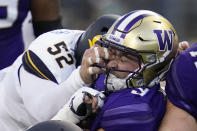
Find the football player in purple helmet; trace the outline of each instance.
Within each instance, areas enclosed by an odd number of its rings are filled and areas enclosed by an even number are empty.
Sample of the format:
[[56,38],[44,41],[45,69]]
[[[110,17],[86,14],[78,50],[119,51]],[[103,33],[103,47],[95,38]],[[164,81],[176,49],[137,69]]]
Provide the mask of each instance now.
[[[154,12],[146,10],[137,10],[124,15],[116,21],[106,34],[101,36],[96,43],[98,46],[88,49],[84,54],[80,71],[81,79],[87,84],[94,83],[93,87],[104,92],[109,95],[106,100],[104,105],[92,126],[92,131],[102,128],[107,131],[129,131],[133,130],[146,131],[157,131],[164,114],[166,104],[165,95],[160,86],[160,82],[165,79],[166,73],[169,69],[170,65],[177,53],[178,43],[178,38],[175,30],[168,20],[162,16]],[[96,78],[96,84],[94,82]]]

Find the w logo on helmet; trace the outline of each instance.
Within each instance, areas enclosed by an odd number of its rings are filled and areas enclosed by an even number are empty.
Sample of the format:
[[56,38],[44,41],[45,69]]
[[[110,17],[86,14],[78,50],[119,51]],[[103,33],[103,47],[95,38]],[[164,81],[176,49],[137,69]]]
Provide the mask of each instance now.
[[[159,46],[159,50],[161,51],[165,51],[166,45],[168,45],[168,50],[172,50],[173,38],[173,33],[170,29],[169,31],[165,30],[154,30],[153,32],[157,35]],[[162,39],[162,35],[164,32],[164,36],[163,34],[164,37]]]

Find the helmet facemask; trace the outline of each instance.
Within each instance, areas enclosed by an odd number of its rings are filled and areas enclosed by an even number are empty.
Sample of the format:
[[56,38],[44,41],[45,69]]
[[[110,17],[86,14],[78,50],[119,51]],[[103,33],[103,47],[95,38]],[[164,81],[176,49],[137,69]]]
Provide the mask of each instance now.
[[[137,85],[142,86],[143,86],[140,80],[143,79],[142,73],[144,69],[148,66],[154,64],[152,63],[156,63],[156,53],[151,51],[138,51],[134,49],[129,48],[108,40],[104,34],[103,36],[101,36],[100,40],[97,40],[96,44],[102,47],[104,47],[110,49],[115,49],[121,51],[124,55],[128,57],[128,58],[133,57],[137,58],[138,64],[138,68],[137,68],[133,71],[125,69],[118,69],[111,67],[105,67],[98,65],[97,66],[106,70],[106,74],[107,76],[105,82],[106,86],[111,86],[107,88],[114,91],[115,91],[118,89],[122,89],[126,87],[128,88],[133,87],[134,87],[131,82],[131,80],[137,80],[134,82],[138,82]],[[122,79],[120,78],[115,77],[111,72],[116,72],[114,71],[121,72],[128,72],[128,76]],[[119,86],[117,87],[115,89],[115,86]],[[111,79],[114,78],[114,80]],[[112,78],[109,78],[110,77]],[[126,82],[123,82],[124,81]],[[115,83],[112,83],[113,82]]]

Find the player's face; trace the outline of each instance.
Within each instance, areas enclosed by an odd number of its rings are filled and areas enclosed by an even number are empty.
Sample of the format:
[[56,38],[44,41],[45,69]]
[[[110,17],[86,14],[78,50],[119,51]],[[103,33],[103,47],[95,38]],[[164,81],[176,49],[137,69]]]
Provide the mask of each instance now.
[[[118,70],[124,70],[132,72],[136,70],[138,67],[139,69],[139,61],[137,57],[135,56],[122,53],[122,52],[115,49],[109,49],[110,52],[114,55],[114,59],[110,60],[107,64],[107,67],[112,67]],[[112,71],[111,73],[115,75],[117,77],[122,79],[123,78],[127,77],[129,73],[130,72],[128,72]]]

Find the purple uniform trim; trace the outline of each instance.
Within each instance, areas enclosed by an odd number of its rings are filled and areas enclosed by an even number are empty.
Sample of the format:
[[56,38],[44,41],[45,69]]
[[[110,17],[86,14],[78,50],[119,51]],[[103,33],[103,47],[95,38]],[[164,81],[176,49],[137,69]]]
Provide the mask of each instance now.
[[127,105],[115,108],[107,110],[104,114],[103,116],[106,117],[112,116],[117,114],[117,112],[120,114],[124,114],[134,112],[137,110],[140,111],[144,111],[149,110],[150,107],[146,104],[144,103],[139,103],[141,104],[137,104]]
[[151,118],[149,119],[142,120],[140,119],[136,119],[132,117],[129,117],[117,119],[104,122],[104,123],[100,125],[103,127],[109,127],[109,128],[115,125],[120,125],[135,124],[139,124],[140,123],[141,124],[146,123],[144,124],[154,122],[154,118],[150,116],[146,116]]

